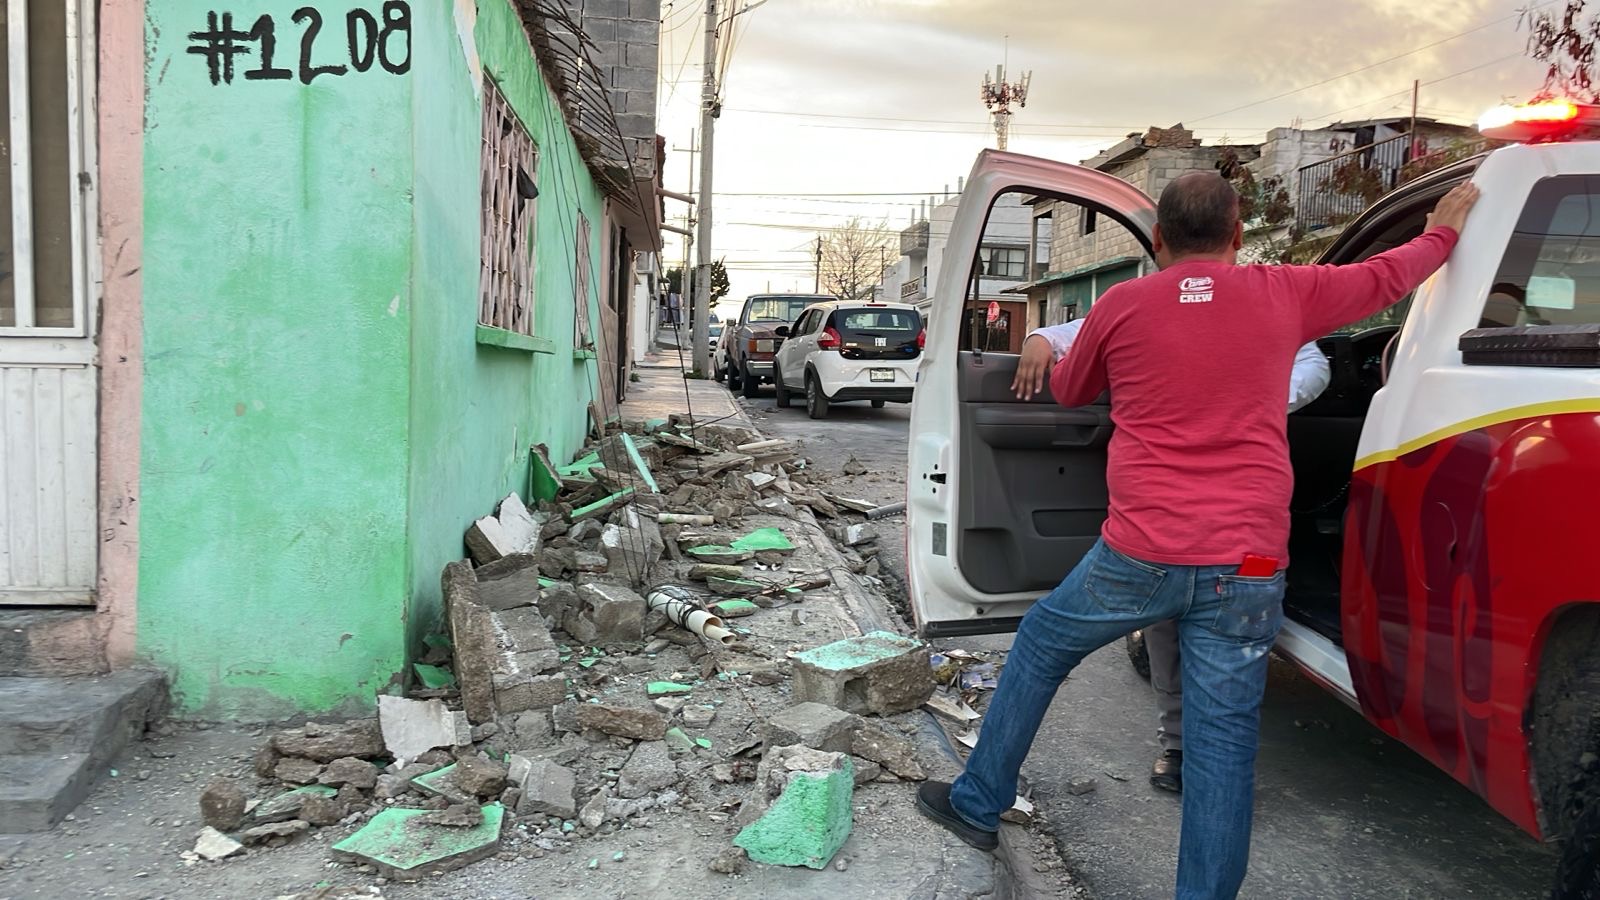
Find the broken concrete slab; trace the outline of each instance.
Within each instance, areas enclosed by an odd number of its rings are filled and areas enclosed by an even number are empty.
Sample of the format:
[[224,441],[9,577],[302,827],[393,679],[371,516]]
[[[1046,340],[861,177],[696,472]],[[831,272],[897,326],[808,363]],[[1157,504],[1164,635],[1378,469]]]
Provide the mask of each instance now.
[[465,537],[466,546],[474,561],[480,565],[492,563],[514,553],[538,555],[543,519],[529,511],[517,494],[513,492],[501,501],[495,515],[478,519],[468,530]]
[[415,821],[420,824],[438,825],[455,828],[472,828],[481,825],[484,819],[483,811],[477,804],[471,803],[450,804],[445,810],[433,811],[424,816],[418,817]]
[[714,604],[709,608],[712,614],[724,619],[738,618],[753,615],[760,609],[757,605],[748,600],[742,599],[729,599]]
[[890,715],[911,710],[927,702],[934,689],[927,646],[919,641],[886,632],[874,632],[859,637],[849,638],[797,654],[794,659],[793,692],[796,700],[817,702],[859,714]]
[[476,595],[477,581],[471,567],[462,560],[446,565],[441,576],[446,616],[449,626],[457,677],[465,710],[471,722],[480,723],[494,720],[493,674],[499,655],[499,646],[490,612],[478,603]]
[[245,820],[248,798],[236,782],[228,779],[217,779],[210,783],[202,793],[199,800],[202,820],[208,827],[221,831],[233,831]]
[[459,738],[459,719],[465,718],[464,714],[449,710],[440,700],[421,701],[381,694],[378,698],[380,728],[387,749],[400,765],[404,766],[428,750],[456,746]]
[[569,690],[567,678],[561,674],[532,676],[505,674],[497,673],[494,678],[495,702],[501,715],[510,715],[548,709],[565,701]]
[[570,819],[576,816],[576,776],[573,771],[549,759],[534,759],[513,755],[509,764],[510,782],[521,791],[516,813],[525,816],[539,814]]
[[257,805],[249,814],[249,821],[257,825],[264,825],[280,823],[298,818],[306,800],[312,796],[333,797],[338,793],[335,789],[327,786],[314,785],[299,788],[277,795]]
[[209,861],[214,861],[226,858],[244,851],[244,845],[224,834],[216,828],[208,825],[199,832],[193,852],[200,857]]
[[592,728],[607,734],[643,741],[658,741],[663,739],[666,731],[665,717],[653,710],[610,704],[592,702],[577,704],[577,723],[582,728]]
[[288,821],[257,825],[246,830],[239,835],[239,840],[247,846],[265,845],[272,846],[281,846],[291,842],[294,838],[310,829],[310,824],[304,820],[297,819]]
[[340,801],[337,796],[314,795],[306,797],[298,817],[313,826],[324,827],[336,824],[347,814],[346,804]]
[[570,521],[576,523],[586,519],[594,518],[603,516],[612,510],[630,501],[636,495],[636,490],[632,487],[610,495],[586,506],[574,509],[568,517]]
[[853,754],[881,765],[898,778],[919,781],[925,779],[926,775],[916,756],[915,745],[908,739],[871,723],[864,723],[855,732],[850,749]]
[[498,802],[482,807],[483,821],[473,828],[462,828],[417,821],[430,814],[425,810],[391,808],[380,813],[363,828],[333,846],[334,857],[347,861],[374,866],[380,876],[398,881],[416,881],[433,874],[450,871],[491,856],[498,850],[506,810]]
[[815,702],[804,702],[788,708],[769,718],[763,732],[763,739],[768,747],[803,746],[826,752],[850,752],[856,731],[864,723],[860,717],[831,706]]
[[384,755],[385,749],[377,718],[369,718],[334,724],[309,723],[303,727],[278,733],[272,739],[271,745],[279,754],[326,763],[342,757],[355,757],[363,759],[374,759]]
[[784,747],[769,750],[760,767],[754,788],[742,807],[737,821],[743,826],[732,843],[745,849],[752,860],[775,865],[825,868],[848,837],[852,826],[853,765],[848,754],[823,752],[803,747]]
[[625,466],[631,470],[629,478],[638,478],[649,493],[659,493],[660,489],[647,462],[631,435],[625,432],[621,432],[601,442],[597,452],[610,468],[617,469]]
[[744,571],[742,566],[710,564],[703,563],[692,566],[687,577],[692,580],[706,581],[714,577],[727,580],[738,580],[744,578]]
[[586,644],[603,647],[611,647],[641,643],[643,639],[643,623],[647,607],[644,599],[629,588],[619,585],[592,582],[578,586],[580,605],[569,617],[565,624],[566,629],[573,637]]
[[336,787],[349,785],[358,790],[369,790],[374,787],[380,770],[372,763],[352,757],[346,757],[332,761],[317,778],[320,784]]
[[287,783],[304,785],[316,782],[322,771],[323,766],[313,761],[296,757],[283,757],[278,763],[274,770],[274,777]]
[[[501,658],[495,669],[502,672],[523,672],[531,676],[558,670],[561,664],[560,653],[539,609],[534,607],[513,609],[491,612],[491,617],[501,651]],[[515,666],[507,661],[514,657]]]
[[479,567],[475,572],[478,584],[476,594],[479,604],[491,610],[504,610],[535,606],[539,603],[541,590],[538,557],[531,554],[517,553],[510,554],[495,562]]
[[678,771],[665,743],[661,741],[645,741],[636,745],[628,761],[620,770],[617,786],[619,796],[624,799],[636,799],[670,787],[678,780]]
[[471,796],[485,798],[498,796],[506,786],[508,772],[506,766],[490,760],[485,760],[475,756],[468,756],[456,762],[449,777],[451,782],[460,790]]

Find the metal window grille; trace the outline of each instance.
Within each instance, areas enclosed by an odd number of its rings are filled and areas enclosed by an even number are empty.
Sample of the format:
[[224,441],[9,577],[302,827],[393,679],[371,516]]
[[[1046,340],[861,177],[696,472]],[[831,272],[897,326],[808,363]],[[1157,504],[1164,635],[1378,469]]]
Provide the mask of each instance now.
[[581,211],[578,216],[575,256],[575,346],[582,348],[592,348],[594,344],[588,306],[591,262],[590,257],[590,223]]
[[485,81],[481,169],[482,233],[479,323],[530,336],[533,332],[533,292],[535,215],[537,191],[537,150],[530,135],[493,81]]

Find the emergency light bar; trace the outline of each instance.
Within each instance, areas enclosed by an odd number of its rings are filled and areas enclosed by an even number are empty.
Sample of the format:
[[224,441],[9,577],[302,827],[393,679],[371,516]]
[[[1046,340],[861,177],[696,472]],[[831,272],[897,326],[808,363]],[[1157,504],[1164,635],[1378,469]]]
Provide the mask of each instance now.
[[1537,142],[1557,140],[1581,128],[1600,125],[1600,106],[1556,100],[1518,105],[1504,105],[1491,109],[1480,118],[1478,125],[1480,133],[1491,139],[1519,142]]

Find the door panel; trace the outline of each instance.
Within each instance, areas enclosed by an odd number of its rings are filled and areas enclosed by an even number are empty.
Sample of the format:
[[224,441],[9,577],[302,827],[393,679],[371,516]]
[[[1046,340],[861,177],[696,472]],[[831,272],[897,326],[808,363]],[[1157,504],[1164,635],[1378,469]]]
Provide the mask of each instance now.
[[971,585],[989,594],[1044,593],[1054,588],[1066,573],[1063,561],[1080,559],[1096,542],[1107,513],[1106,452],[1112,429],[1108,404],[1067,410],[1047,398],[1020,402],[1010,391],[1019,357],[1011,355],[962,353],[961,358],[961,444],[963,452],[957,561]]
[[988,150],[978,159],[949,228],[931,304],[912,415],[907,492],[908,505],[907,556],[911,603],[920,632],[928,636],[990,633],[1014,629],[1034,600],[1055,586],[1096,540],[1106,513],[1105,452],[1111,433],[1109,407],[1098,405],[1072,410],[1058,408],[1047,394],[1024,403],[1010,393],[1018,357],[1010,353],[960,351],[964,316],[976,294],[991,291],[966,263],[975,259],[1001,195],[1022,194],[1031,202],[1065,201],[1060,211],[1073,210],[1074,220],[1056,218],[1055,238],[1074,237],[1076,210],[1084,207],[1125,227],[1128,248],[1095,245],[1092,252],[1149,252],[1155,204],[1134,186],[1094,169]]

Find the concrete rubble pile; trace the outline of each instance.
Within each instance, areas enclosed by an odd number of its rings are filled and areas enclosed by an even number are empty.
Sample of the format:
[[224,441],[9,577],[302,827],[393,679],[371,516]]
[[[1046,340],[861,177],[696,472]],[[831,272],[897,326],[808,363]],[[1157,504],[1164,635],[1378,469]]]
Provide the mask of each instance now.
[[195,852],[213,860],[291,841],[314,828],[342,828],[333,858],[389,879],[413,880],[491,856],[530,859],[583,852],[584,842],[639,828],[715,825],[727,830],[721,852],[703,862],[715,872],[738,872],[747,861],[823,868],[851,831],[851,794],[858,786],[926,777],[910,737],[934,688],[927,647],[914,640],[882,632],[836,641],[840,626],[808,627],[805,602],[834,587],[829,565],[801,535],[831,503],[807,484],[807,468],[789,446],[735,425],[683,428],[667,421],[642,434],[613,433],[570,466],[556,467],[535,447],[531,506],[512,493],[464,535],[468,558],[446,566],[441,577],[445,616],[440,633],[427,637],[407,696],[380,696],[377,718],[331,725],[312,724],[274,734],[255,760],[255,784],[219,780],[200,799],[207,827]]

